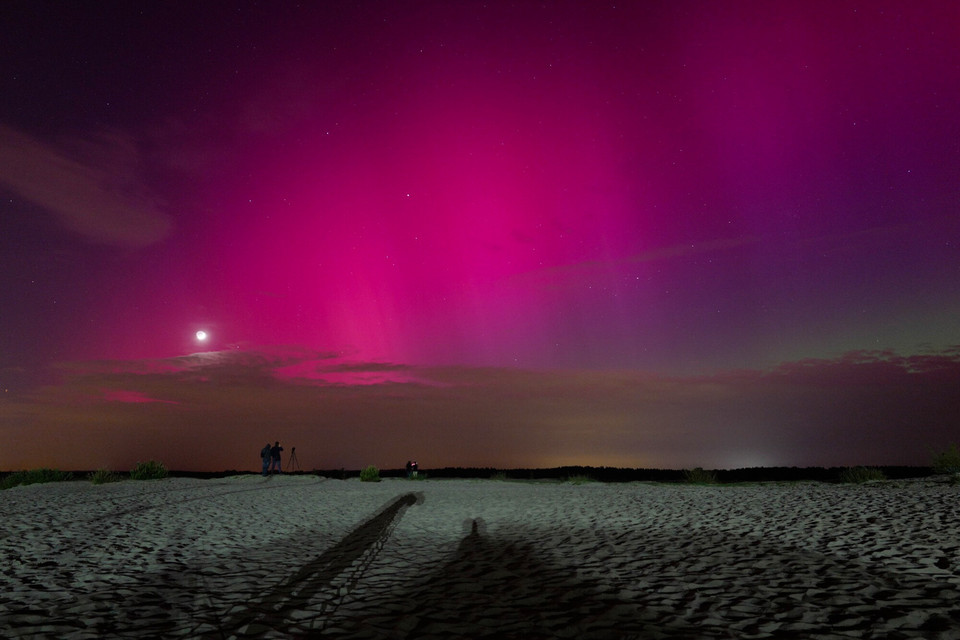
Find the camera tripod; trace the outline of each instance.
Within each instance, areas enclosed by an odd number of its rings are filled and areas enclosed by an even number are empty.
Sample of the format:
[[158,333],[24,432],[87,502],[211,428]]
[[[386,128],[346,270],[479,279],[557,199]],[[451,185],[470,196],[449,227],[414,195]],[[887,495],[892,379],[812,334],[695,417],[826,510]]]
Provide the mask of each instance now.
[[292,447],[290,457],[288,461],[288,467],[290,471],[301,470],[299,462],[296,455],[296,447]]

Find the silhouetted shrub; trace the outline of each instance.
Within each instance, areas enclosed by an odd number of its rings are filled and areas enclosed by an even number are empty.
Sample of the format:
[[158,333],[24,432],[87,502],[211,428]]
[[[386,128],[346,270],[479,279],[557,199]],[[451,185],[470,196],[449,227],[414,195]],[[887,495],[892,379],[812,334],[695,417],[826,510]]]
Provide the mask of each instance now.
[[593,478],[588,475],[583,474],[579,474],[568,477],[566,480],[567,483],[575,485],[580,485],[595,482]]
[[883,471],[877,468],[865,467],[860,466],[844,469],[839,476],[842,483],[849,483],[860,484],[873,481],[881,481],[887,479]]
[[105,469],[99,469],[88,474],[88,478],[91,483],[97,485],[108,483],[117,482],[123,478],[118,473]]
[[378,468],[373,465],[369,465],[361,471],[360,476],[360,480],[364,482],[380,482],[379,472]]
[[933,471],[937,474],[956,474],[960,473],[960,449],[956,443],[949,445],[947,449],[934,455],[932,465]]
[[490,480],[500,481],[504,481],[508,479],[508,477],[506,473],[502,471],[497,471],[490,476]]
[[684,481],[693,484],[716,484],[717,482],[716,472],[704,470],[703,468],[698,467],[693,469],[684,471]]
[[131,470],[130,475],[131,479],[138,480],[143,480],[162,479],[167,477],[168,471],[164,465],[160,462],[151,460],[146,462],[138,462],[136,466]]
[[53,469],[43,468],[30,470],[14,472],[3,478],[0,482],[0,489],[8,489],[17,486],[44,483],[67,481],[73,478],[73,473]]

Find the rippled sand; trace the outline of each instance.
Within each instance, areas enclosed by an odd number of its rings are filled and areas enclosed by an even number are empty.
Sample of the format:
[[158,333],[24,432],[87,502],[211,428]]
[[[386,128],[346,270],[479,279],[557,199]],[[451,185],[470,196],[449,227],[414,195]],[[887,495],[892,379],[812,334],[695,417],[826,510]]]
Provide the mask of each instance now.
[[240,476],[214,480],[173,479],[98,485],[76,482],[20,487],[0,493],[4,516],[0,529],[0,636],[50,638],[162,637],[167,638],[452,638],[960,638],[960,487],[932,480],[897,481],[864,486],[810,483],[721,486],[526,483],[479,480],[387,480],[374,484],[300,476]]

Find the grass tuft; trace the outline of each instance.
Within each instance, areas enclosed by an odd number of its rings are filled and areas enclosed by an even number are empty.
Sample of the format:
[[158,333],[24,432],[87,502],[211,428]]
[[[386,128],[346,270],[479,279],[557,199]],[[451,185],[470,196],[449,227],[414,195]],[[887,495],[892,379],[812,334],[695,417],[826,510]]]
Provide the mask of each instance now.
[[502,471],[497,471],[491,475],[490,479],[496,481],[505,481],[509,479],[506,473]]
[[88,479],[92,484],[97,485],[116,482],[122,480],[122,476],[119,474],[110,470],[101,468],[89,474]]
[[943,451],[935,454],[933,458],[932,465],[933,470],[937,475],[960,474],[960,449],[957,444],[952,443]]
[[136,480],[147,480],[162,479],[168,477],[168,469],[160,462],[151,460],[146,462],[138,462],[136,466],[131,470],[130,475],[131,479]]
[[72,472],[65,472],[59,470],[44,468],[30,470],[13,472],[0,480],[0,490],[7,489],[17,486],[35,484],[66,481],[72,480],[73,476]]
[[883,471],[877,468],[859,466],[844,469],[840,475],[840,482],[852,484],[862,484],[867,482],[887,480],[886,476]]
[[566,482],[573,485],[579,485],[596,482],[593,478],[588,475],[582,474],[577,474],[579,475],[574,475],[567,478]]
[[360,476],[360,480],[364,482],[380,482],[379,471],[377,467],[373,465],[369,465],[361,471]]
[[717,484],[718,480],[715,472],[705,470],[700,467],[684,471],[684,481],[691,484]]

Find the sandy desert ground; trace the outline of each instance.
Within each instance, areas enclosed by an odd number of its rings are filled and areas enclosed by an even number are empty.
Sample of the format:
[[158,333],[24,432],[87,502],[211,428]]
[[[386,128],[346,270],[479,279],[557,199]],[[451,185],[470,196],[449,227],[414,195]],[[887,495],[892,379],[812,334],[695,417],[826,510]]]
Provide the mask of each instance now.
[[96,485],[74,482],[18,487],[0,493],[4,517],[0,526],[0,636],[18,638],[778,638],[960,638],[960,487],[930,478],[859,486],[806,483],[706,486],[638,483],[581,485],[480,480],[385,480],[377,484],[302,476],[238,476],[211,480],[181,479]]

